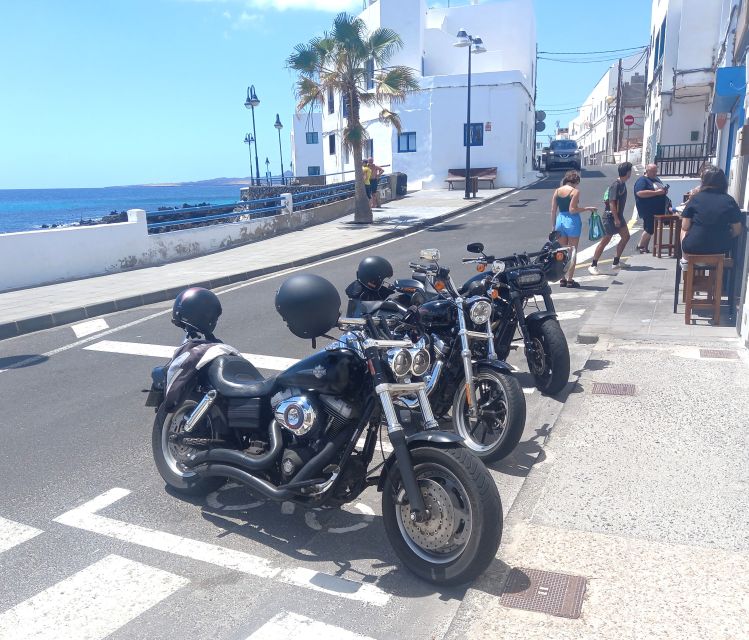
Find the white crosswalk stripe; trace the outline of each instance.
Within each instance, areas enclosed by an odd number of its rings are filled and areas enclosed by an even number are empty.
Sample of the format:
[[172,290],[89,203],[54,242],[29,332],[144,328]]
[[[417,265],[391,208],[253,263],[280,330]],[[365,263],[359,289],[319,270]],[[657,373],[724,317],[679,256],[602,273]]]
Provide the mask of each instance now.
[[0,637],[16,640],[57,640],[63,638],[74,638],[78,640],[98,640],[104,638],[190,582],[187,579],[116,555],[110,555],[8,610],[0,615]]
[[107,322],[104,318],[98,318],[91,320],[72,325],[71,327],[77,338],[81,338],[109,329],[109,326]]
[[275,616],[247,638],[249,640],[373,640],[367,636],[354,633],[333,625],[327,624],[295,613],[285,612]]
[[557,315],[558,320],[562,321],[580,318],[585,313],[585,309],[575,309],[573,310],[558,312]]
[[6,551],[35,537],[43,532],[41,530],[0,517],[0,553]]

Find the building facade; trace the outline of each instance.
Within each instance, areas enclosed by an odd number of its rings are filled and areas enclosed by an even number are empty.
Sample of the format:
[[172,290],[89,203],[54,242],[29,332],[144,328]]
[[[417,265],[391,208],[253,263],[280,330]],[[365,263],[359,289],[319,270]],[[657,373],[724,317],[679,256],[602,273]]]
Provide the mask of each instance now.
[[318,112],[306,112],[293,115],[293,125],[291,131],[292,164],[294,176],[320,176],[323,172],[324,163],[322,133],[322,115]]
[[[362,107],[361,118],[369,137],[364,153],[389,172],[404,172],[407,176],[410,189],[443,189],[449,169],[465,167],[464,128],[466,117],[468,49],[453,47],[458,31],[464,28],[470,35],[483,37],[486,53],[472,54],[471,167],[498,167],[498,186],[520,186],[535,176],[533,165],[535,149],[533,134],[535,118],[534,98],[535,76],[535,19],[532,4],[524,0],[505,0],[484,4],[474,1],[466,6],[427,9],[425,0],[373,0],[359,15],[370,31],[379,27],[390,27],[400,35],[404,45],[390,63],[415,69],[421,89],[391,109],[399,115],[402,125],[401,133],[378,120],[380,107]],[[323,170],[329,181],[353,179],[353,157],[342,144],[345,116],[341,96],[329,94],[323,107],[320,133],[323,155]],[[298,149],[300,140],[296,136],[294,144]]]
[[[581,149],[585,164],[601,164],[605,162],[613,162],[614,153],[621,150],[642,147],[645,113],[645,72],[647,51],[620,60],[609,68],[585,100],[577,116],[569,122],[570,138],[576,141]],[[627,115],[634,119],[633,125],[627,126]]]

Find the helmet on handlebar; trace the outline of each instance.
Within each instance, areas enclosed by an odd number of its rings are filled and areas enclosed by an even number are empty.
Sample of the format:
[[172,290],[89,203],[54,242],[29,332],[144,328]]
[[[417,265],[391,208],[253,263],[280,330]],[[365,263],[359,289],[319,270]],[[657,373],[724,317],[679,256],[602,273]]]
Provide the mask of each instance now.
[[[562,250],[557,246],[551,247],[548,252],[539,257],[537,261],[539,265],[545,273],[546,277],[549,282],[557,282],[562,278],[569,263],[569,254],[567,250]],[[563,257],[557,254],[563,253]]]
[[324,278],[313,274],[300,274],[288,278],[277,291],[275,298],[276,309],[286,323],[290,331],[298,337],[306,339],[313,339],[323,335],[336,325],[340,314],[340,297],[334,285]]
[[196,330],[203,334],[211,334],[215,328],[222,311],[222,307],[218,298],[212,291],[199,287],[193,287],[181,292],[175,299],[172,312],[172,323],[186,330]]
[[358,266],[356,275],[358,281],[371,290],[376,290],[380,288],[385,280],[393,276],[393,269],[391,263],[383,257],[377,256],[368,256],[361,261]]

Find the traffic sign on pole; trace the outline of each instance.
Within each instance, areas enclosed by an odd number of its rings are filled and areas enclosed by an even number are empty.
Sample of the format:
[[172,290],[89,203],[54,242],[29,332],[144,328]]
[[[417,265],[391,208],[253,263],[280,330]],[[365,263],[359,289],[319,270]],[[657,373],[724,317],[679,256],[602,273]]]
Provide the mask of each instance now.
[[631,126],[635,123],[635,119],[633,115],[629,114],[624,117],[624,124],[627,126]]

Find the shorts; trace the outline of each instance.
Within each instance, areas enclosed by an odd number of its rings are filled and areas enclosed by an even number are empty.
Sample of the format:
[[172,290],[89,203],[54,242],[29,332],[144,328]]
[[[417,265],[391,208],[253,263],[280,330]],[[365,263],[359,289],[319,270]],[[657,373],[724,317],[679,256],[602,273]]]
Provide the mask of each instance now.
[[372,183],[368,183],[370,184],[365,184],[365,187],[367,198],[371,198],[373,193],[372,187]]
[[557,214],[555,230],[567,237],[579,238],[582,231],[582,221],[579,213],[560,212]]
[[[606,210],[601,218],[605,236],[612,236],[618,233],[621,227],[615,226],[615,222],[614,217],[612,212]],[[624,223],[622,220],[622,226]]]
[[644,231],[650,235],[653,235],[654,231],[654,214],[645,214],[640,216],[643,222],[643,227]]

